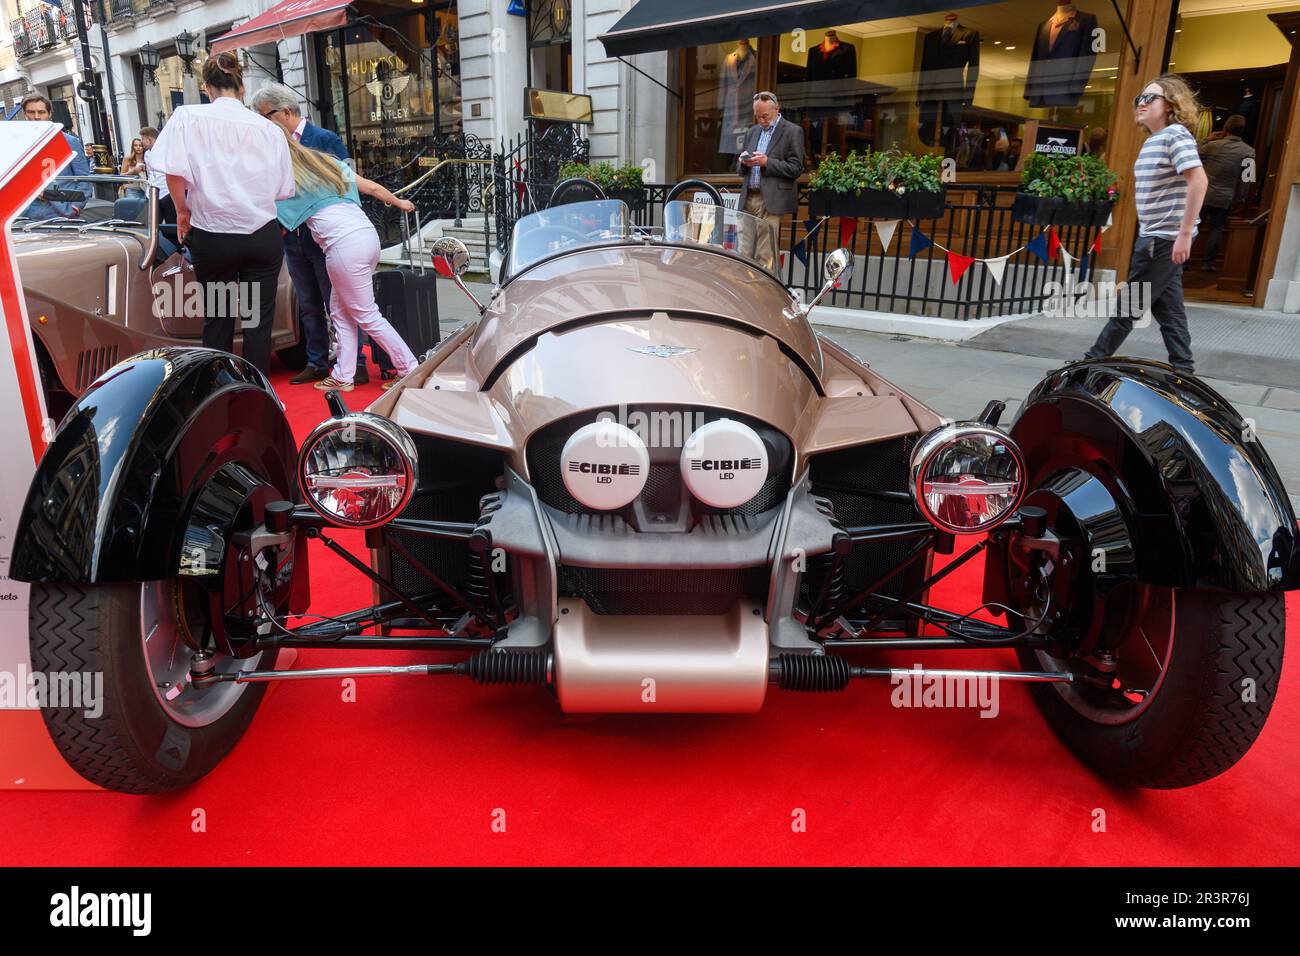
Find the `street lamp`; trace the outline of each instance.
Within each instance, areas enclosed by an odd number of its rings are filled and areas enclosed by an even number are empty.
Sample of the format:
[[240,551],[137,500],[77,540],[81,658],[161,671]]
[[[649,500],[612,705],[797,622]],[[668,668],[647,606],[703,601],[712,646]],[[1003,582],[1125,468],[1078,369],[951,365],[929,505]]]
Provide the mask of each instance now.
[[195,45],[196,35],[191,33],[187,30],[182,30],[175,40],[178,55],[183,63],[186,74],[192,75],[191,66],[195,57]]
[[142,67],[147,75],[149,82],[157,84],[155,72],[159,65],[160,59],[158,51],[147,41],[138,51],[138,55]]

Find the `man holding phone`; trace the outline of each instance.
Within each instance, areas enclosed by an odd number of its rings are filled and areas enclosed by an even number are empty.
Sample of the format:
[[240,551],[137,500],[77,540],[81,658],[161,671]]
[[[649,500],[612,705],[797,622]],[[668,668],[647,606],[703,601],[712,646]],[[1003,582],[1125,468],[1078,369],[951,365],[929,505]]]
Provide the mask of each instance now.
[[770,92],[759,92],[754,97],[755,123],[746,135],[742,152],[738,158],[737,169],[742,178],[739,209],[771,225],[770,229],[742,228],[740,238],[740,253],[750,256],[775,271],[777,267],[777,250],[782,216],[796,212],[798,200],[796,181],[804,170],[803,130],[794,124],[781,121],[778,98]]

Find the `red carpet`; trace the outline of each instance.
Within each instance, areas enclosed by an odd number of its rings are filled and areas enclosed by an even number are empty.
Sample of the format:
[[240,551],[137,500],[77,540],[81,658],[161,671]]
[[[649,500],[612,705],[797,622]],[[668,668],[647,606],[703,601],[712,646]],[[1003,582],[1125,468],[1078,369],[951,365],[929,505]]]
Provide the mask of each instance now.
[[[482,687],[455,677],[361,680],[356,703],[344,703],[335,680],[277,685],[233,755],[208,778],[182,794],[148,799],[101,792],[0,792],[1,864],[923,864],[1242,865],[1299,863],[1300,699],[1291,663],[1263,738],[1235,769],[1205,785],[1177,792],[1127,791],[1102,783],[1057,743],[1021,686],[1003,683],[999,717],[982,720],[974,710],[901,710],[890,707],[888,682],[857,682],[841,696],[804,696],[772,691],[762,714],[743,717],[564,716],[542,689]],[[312,554],[315,609],[337,612],[361,604],[370,589],[340,561],[320,548]],[[277,378],[299,437],[326,414],[318,393]],[[428,660],[430,656],[304,651],[296,666]],[[935,602],[964,609],[976,602],[979,561],[953,575]],[[926,655],[925,663],[1011,666],[1009,651]],[[359,408],[380,393],[376,384],[347,396]],[[1296,642],[1300,602],[1291,601],[1289,639]],[[806,833],[791,832],[795,809],[806,811]],[[207,832],[192,833],[193,811],[205,811]],[[1097,809],[1105,812],[1106,832],[1092,830]],[[915,656],[894,655],[893,663],[911,666]],[[503,810],[506,833],[492,831]]]

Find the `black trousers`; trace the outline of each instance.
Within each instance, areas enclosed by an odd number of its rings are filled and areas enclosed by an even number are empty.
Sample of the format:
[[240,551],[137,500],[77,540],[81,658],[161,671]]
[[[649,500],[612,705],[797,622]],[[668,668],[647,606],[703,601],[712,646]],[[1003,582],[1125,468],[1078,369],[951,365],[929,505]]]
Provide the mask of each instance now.
[[1213,264],[1218,255],[1230,210],[1225,207],[1203,206],[1200,213],[1201,222],[1207,233],[1204,249],[1203,263],[1208,270]]
[[1182,276],[1183,266],[1172,261],[1173,240],[1155,237],[1139,237],[1131,261],[1127,284],[1117,295],[1117,309],[1085,357],[1092,358],[1112,356],[1131,332],[1134,323],[1148,308],[1159,325],[1172,367],[1181,371],[1192,374],[1194,365],[1183,297]]
[[191,252],[196,279],[205,286],[205,313],[202,342],[205,347],[233,352],[236,327],[242,332],[242,355],[264,373],[269,372],[272,336],[278,281],[283,259],[283,245],[279,222],[273,219],[250,235],[217,233],[192,228],[187,237],[187,245]]

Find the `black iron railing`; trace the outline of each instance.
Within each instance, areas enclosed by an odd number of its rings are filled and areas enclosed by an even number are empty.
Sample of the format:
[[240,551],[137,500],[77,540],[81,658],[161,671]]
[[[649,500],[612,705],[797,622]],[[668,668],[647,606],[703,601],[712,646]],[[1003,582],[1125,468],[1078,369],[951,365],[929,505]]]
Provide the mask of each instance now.
[[[369,176],[398,195],[415,203],[422,222],[434,219],[488,218],[484,206],[490,199],[492,156],[491,148],[473,135],[456,133],[431,136],[417,155],[402,167]],[[396,209],[364,196],[363,205],[385,245],[400,241],[402,214]]]

